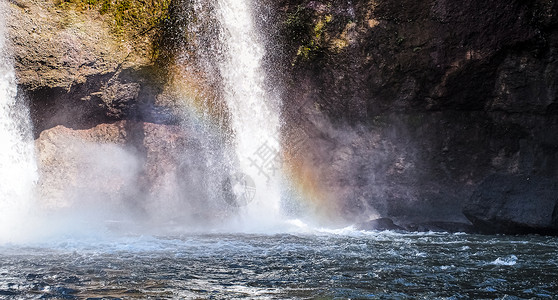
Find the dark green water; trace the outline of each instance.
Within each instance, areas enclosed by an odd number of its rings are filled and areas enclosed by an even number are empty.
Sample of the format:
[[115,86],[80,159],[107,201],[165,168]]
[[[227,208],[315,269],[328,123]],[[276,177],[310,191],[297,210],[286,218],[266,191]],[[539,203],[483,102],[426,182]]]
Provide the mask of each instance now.
[[360,299],[554,299],[558,296],[558,238],[531,236],[514,237],[455,234],[414,234],[347,232],[342,233],[258,235],[228,234],[192,235],[169,238],[134,236],[115,238],[62,239],[58,241],[24,246],[0,246],[0,297],[18,299],[44,298],[61,299],[106,298],[136,299],[231,298]]

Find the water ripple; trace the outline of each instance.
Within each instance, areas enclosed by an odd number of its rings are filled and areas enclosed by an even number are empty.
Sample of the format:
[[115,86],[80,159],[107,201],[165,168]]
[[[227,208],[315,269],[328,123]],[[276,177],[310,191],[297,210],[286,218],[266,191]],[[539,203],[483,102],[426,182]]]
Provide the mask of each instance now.
[[95,241],[74,239],[43,244],[0,247],[0,297],[13,297],[25,299],[47,298],[66,299],[80,298],[159,299],[186,298],[293,298],[297,299],[320,298],[393,298],[408,299],[423,298],[454,299],[483,298],[550,298],[558,293],[558,263],[556,257],[558,250],[558,239],[535,236],[516,237],[440,234],[399,234],[386,232],[349,235],[332,233],[299,235],[285,234],[272,235],[218,234],[166,237],[130,236]]

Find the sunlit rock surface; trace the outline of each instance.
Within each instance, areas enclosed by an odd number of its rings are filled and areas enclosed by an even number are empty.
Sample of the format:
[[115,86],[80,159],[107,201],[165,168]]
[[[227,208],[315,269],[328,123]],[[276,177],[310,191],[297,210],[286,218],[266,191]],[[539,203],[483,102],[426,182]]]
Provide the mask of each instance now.
[[100,124],[90,129],[80,130],[73,130],[60,125],[42,132],[36,143],[40,172],[39,191],[43,206],[50,209],[70,208],[76,204],[80,206],[104,207],[108,210],[121,211],[133,217],[152,218],[164,217],[169,218],[182,216],[181,211],[185,214],[203,214],[202,207],[206,209],[211,207],[206,203],[200,203],[202,194],[200,189],[203,184],[195,180],[201,176],[192,176],[197,172],[203,172],[202,159],[192,160],[192,152],[202,151],[193,138],[188,136],[184,129],[178,126],[153,124],[144,122],[119,121],[112,123]]

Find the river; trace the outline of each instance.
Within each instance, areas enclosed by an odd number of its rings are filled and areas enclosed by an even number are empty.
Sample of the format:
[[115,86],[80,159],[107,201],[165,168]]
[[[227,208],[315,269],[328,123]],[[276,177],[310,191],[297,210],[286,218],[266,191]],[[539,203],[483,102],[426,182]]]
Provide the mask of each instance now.
[[203,298],[226,299],[244,298],[261,299],[360,299],[364,298],[379,299],[553,299],[558,293],[558,239],[553,237],[529,236],[492,236],[439,233],[362,232],[347,228],[339,230],[324,230],[284,234],[190,234],[167,237],[136,235],[74,238],[68,237],[16,246],[5,245],[0,248],[0,295],[23,299],[55,298],[60,299],[152,299]]

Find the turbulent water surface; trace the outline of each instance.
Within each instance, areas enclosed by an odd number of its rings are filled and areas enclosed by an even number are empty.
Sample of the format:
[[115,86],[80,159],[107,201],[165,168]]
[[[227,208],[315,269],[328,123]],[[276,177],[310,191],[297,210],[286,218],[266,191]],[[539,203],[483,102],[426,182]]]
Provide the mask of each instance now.
[[531,236],[523,237],[428,233],[424,234],[370,233],[349,231],[345,232],[263,235],[235,234],[202,234],[168,237],[129,236],[110,239],[65,239],[54,242],[30,244],[23,246],[1,246],[0,251],[0,295],[18,298],[240,298],[382,298],[413,299],[417,297],[451,299],[490,299],[553,298],[558,292],[558,238]]

